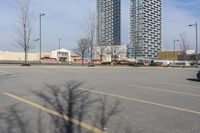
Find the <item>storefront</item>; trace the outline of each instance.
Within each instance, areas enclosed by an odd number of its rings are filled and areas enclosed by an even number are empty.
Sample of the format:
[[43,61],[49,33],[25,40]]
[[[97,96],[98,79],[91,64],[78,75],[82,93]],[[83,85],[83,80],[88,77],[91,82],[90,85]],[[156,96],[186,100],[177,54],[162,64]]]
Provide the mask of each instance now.
[[67,62],[71,63],[71,52],[69,50],[62,48],[63,49],[58,49],[51,51],[51,56],[52,58],[56,58],[58,60],[56,61],[63,62]]

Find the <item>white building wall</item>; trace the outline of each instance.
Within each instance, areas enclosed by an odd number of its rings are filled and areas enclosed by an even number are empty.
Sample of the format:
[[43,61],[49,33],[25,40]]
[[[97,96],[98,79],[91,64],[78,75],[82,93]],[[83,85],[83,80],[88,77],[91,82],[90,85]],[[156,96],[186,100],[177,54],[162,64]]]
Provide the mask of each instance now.
[[[68,50],[63,48],[59,50],[60,49],[58,49],[51,51],[51,56],[52,58],[56,58],[58,61],[59,57],[68,57],[68,61],[71,62],[71,52]],[[59,53],[60,51],[60,55]]]
[[[104,47],[103,54],[103,61],[110,62],[112,60],[111,56],[113,55],[117,55],[117,59],[116,57],[117,60],[127,59],[127,46],[125,45],[118,45],[114,46],[98,46],[94,47],[94,59],[100,59],[100,57],[98,53],[96,52],[99,52],[99,54],[102,48],[103,47]],[[114,57],[113,58],[114,60]]]
[[[25,58],[24,53],[25,52],[8,52],[0,51],[0,60],[9,61],[24,61]],[[39,53],[28,53],[28,61],[39,61]],[[49,57],[50,57],[50,53],[42,53],[42,57],[48,56]]]

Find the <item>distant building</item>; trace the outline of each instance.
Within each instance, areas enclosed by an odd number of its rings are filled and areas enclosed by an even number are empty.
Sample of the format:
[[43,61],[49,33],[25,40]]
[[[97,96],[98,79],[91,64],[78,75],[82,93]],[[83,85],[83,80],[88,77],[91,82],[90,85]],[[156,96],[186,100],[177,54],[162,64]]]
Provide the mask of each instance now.
[[186,50],[186,54],[188,55],[195,54],[195,50]]
[[100,61],[102,57],[102,61],[107,62],[109,62],[115,60],[126,60],[127,58],[127,46],[125,45],[115,45],[111,46],[98,46],[94,47],[94,59],[99,59]]
[[[25,55],[24,57],[24,52],[14,52],[0,51],[0,61],[24,61]],[[39,61],[39,53],[28,53],[28,61]],[[50,57],[51,55],[51,54],[47,52],[43,52],[42,55],[42,57]]]
[[120,37],[121,31],[120,33],[121,27],[121,6],[121,0],[97,0],[97,45],[101,46],[104,45],[110,46],[111,45],[120,45],[121,41]]
[[130,37],[129,56],[132,57],[154,58],[158,58],[158,54],[161,50],[162,38],[161,27],[162,19],[161,21],[162,15],[162,0],[130,0]]
[[176,52],[172,51],[163,51],[158,54],[158,59],[161,60],[167,60],[172,61],[177,60],[175,61],[179,60],[179,57],[183,51],[174,51]]
[[62,49],[58,49],[51,51],[51,57],[54,58],[55,58],[59,61],[63,60],[61,61],[67,61],[71,62],[71,51],[67,50],[68,49],[60,48]]
[[[53,58],[55,59],[54,63],[60,61],[60,60],[65,61],[71,62],[71,52],[68,50],[62,48],[62,49],[58,50],[60,49],[53,50],[50,52],[42,52],[42,59],[45,59],[45,61],[50,61],[49,58]],[[8,52],[0,51],[0,61],[14,61],[23,62],[24,60],[24,52]],[[40,59],[40,54],[38,53],[28,53],[28,61],[33,62],[38,62]]]
[[[174,51],[176,52],[172,51],[161,51],[158,55],[158,59],[161,60],[167,60],[171,61],[169,60],[174,61],[172,60],[181,61],[192,61],[196,60],[195,50],[187,50],[185,51]],[[199,57],[200,60],[200,54],[198,55]]]

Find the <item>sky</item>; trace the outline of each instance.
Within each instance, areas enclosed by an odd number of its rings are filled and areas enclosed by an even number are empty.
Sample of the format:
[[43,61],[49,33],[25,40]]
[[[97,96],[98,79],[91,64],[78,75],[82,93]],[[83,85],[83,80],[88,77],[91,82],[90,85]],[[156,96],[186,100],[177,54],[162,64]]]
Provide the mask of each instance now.
[[[42,51],[49,51],[58,48],[58,39],[61,38],[61,48],[71,49],[77,46],[77,40],[82,37],[85,37],[86,33],[84,27],[85,27],[89,12],[96,10],[96,0],[31,0],[30,7],[34,24],[34,38],[37,39],[39,35],[39,13],[45,13],[45,16],[42,17]],[[180,39],[179,34],[183,33],[185,34],[191,49],[195,48],[195,27],[188,27],[188,24],[193,24],[197,21],[200,27],[200,0],[163,0],[163,22],[162,26],[163,40],[163,45],[164,49],[171,50],[173,47],[173,39]],[[17,17],[16,4],[16,0],[0,0],[0,51],[22,51],[14,45],[13,39],[16,35],[15,32],[15,28]],[[129,44],[129,0],[121,0],[122,8],[121,16],[123,21],[121,23],[122,27],[121,32],[122,44]],[[32,50],[33,53],[39,50],[39,42],[35,42],[35,49]],[[200,41],[200,35],[199,37],[199,43]]]

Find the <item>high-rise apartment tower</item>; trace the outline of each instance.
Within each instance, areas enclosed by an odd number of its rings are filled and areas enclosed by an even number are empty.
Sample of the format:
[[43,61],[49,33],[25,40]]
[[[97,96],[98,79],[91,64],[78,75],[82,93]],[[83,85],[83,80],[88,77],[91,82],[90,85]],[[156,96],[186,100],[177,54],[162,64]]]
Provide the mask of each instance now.
[[161,17],[162,19],[162,0],[130,0],[130,35],[129,56],[132,57],[141,57],[153,59],[157,58],[158,54],[161,50],[162,40],[162,35],[161,30],[162,22]]
[[121,31],[120,33],[121,27],[121,3],[120,1],[122,0],[97,0],[97,45],[119,45],[121,42],[121,38],[120,40],[121,35]]

